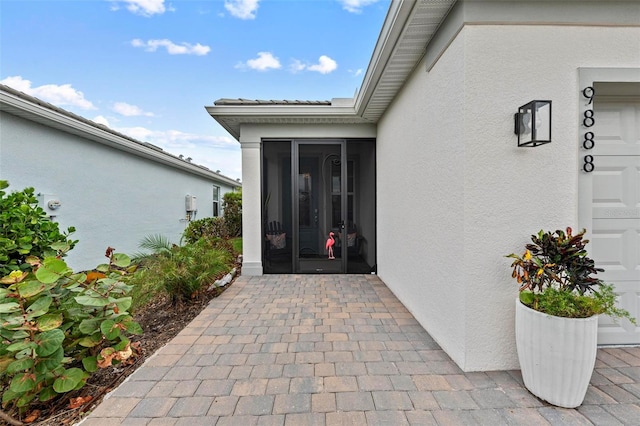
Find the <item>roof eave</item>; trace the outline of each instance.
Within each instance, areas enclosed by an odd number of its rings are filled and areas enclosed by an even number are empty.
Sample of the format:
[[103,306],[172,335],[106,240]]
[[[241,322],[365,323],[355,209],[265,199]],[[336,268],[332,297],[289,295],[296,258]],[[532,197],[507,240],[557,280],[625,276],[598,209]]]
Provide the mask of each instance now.
[[354,104],[356,112],[361,115],[372,96],[382,76],[385,67],[394,50],[396,44],[404,26],[410,15],[411,11],[415,5],[415,1],[397,0],[399,1],[392,1],[373,52],[360,89],[356,96]]
[[166,152],[152,144],[136,140],[104,129],[109,129],[99,124],[84,122],[89,120],[75,118],[72,113],[63,113],[36,102],[29,100],[30,96],[22,93],[18,95],[5,90],[0,90],[0,110],[10,114],[72,134],[83,137],[108,146],[175,168],[181,169],[197,175],[236,187],[241,187],[240,183],[232,179],[214,172],[203,166],[188,162]]
[[228,132],[237,140],[240,140],[240,126],[244,124],[250,124],[259,121],[267,121],[274,118],[278,118],[279,123],[287,125],[287,121],[294,123],[302,119],[309,119],[307,120],[320,119],[329,120],[334,119],[337,121],[346,119],[367,121],[356,115],[353,106],[313,105],[274,105],[266,104],[264,105],[224,105],[206,106],[205,108],[210,115]]

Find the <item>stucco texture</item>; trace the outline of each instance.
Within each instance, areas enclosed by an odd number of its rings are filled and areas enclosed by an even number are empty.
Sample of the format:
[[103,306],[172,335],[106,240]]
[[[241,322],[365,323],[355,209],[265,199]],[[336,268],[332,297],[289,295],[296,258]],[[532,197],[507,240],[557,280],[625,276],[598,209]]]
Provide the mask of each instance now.
[[[514,334],[514,301],[518,287],[510,276],[509,261],[504,255],[521,250],[531,234],[541,229],[554,230],[568,226],[577,227],[578,206],[577,181],[579,172],[578,67],[640,67],[640,29],[632,27],[606,27],[515,25],[465,25],[428,73],[420,63],[380,122],[378,130],[378,207],[379,275],[464,371],[518,368]],[[534,99],[547,99],[553,102],[552,130],[553,142],[536,148],[518,148],[513,130],[513,115],[518,107]]]

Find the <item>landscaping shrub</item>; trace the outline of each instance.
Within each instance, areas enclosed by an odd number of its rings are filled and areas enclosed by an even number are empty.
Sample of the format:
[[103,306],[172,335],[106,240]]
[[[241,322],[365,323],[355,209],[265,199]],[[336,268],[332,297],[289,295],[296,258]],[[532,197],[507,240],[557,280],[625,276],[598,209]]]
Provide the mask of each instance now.
[[227,225],[225,217],[210,217],[192,221],[185,230],[183,236],[187,243],[194,243],[202,238],[218,238],[227,239],[231,237]]
[[236,237],[241,235],[242,231],[242,192],[229,192],[224,194],[223,199],[223,209],[227,232],[229,237]]
[[0,277],[4,277],[14,270],[29,270],[32,266],[24,260],[30,255],[42,258],[64,254],[78,243],[68,238],[71,233],[75,232],[75,228],[69,227],[66,233],[61,233],[57,223],[49,220],[46,213],[37,203],[33,188],[27,188],[21,191],[16,191],[9,193],[4,191],[10,184],[6,181],[0,180]]
[[106,253],[110,263],[97,266],[95,271],[87,273],[74,273],[61,258],[47,257],[42,260],[31,255],[25,259],[31,269],[27,271],[15,270],[0,279],[0,389],[2,393],[2,406],[24,408],[37,398],[41,402],[49,401],[59,395],[82,387],[92,372],[125,361],[133,354],[128,335],[142,333],[141,329],[128,312],[132,299],[127,295],[132,288],[124,282],[123,278],[129,271],[130,260],[126,255],[114,253],[110,247]]
[[234,266],[234,256],[231,243],[223,239],[207,238],[202,238],[192,243],[181,246],[173,246],[169,253],[163,252],[144,258],[144,268],[135,273],[130,282],[135,287],[134,294],[135,303],[134,309],[148,303],[157,292],[162,292],[168,296],[173,304],[185,303],[196,297],[200,292],[204,291],[217,279],[223,276]]

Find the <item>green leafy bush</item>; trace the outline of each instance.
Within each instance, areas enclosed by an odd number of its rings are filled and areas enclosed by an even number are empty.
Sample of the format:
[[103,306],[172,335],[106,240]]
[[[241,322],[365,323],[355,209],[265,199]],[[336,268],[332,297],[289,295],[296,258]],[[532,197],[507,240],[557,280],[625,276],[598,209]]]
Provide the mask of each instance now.
[[218,238],[227,239],[231,236],[228,229],[225,217],[213,217],[211,218],[204,218],[190,222],[183,235],[184,239],[187,243],[194,243],[202,238],[209,238],[207,239]]
[[132,288],[123,281],[131,260],[125,255],[113,253],[113,249],[107,249],[109,264],[99,265],[95,271],[87,273],[75,273],[58,257],[39,258],[31,256],[25,260],[31,267],[29,271],[14,271],[0,279],[0,385],[3,407],[14,406],[22,409],[30,404],[36,397],[40,402],[48,401],[59,395],[82,387],[91,373],[100,368],[105,368],[125,360],[131,356],[132,350],[128,335],[142,333],[141,329],[128,312],[132,301],[128,294]]
[[66,233],[61,233],[57,223],[49,220],[43,209],[37,205],[37,199],[32,188],[27,188],[21,191],[16,191],[8,193],[3,190],[9,187],[8,181],[0,181],[0,277],[4,276],[15,270],[30,270],[30,265],[24,261],[30,255],[42,258],[61,254],[73,248],[77,242],[67,238],[71,233],[75,232],[75,228],[69,227]]
[[241,235],[242,231],[242,192],[238,191],[239,192],[229,192],[224,194],[223,199],[223,209],[227,232],[229,237],[236,237]]

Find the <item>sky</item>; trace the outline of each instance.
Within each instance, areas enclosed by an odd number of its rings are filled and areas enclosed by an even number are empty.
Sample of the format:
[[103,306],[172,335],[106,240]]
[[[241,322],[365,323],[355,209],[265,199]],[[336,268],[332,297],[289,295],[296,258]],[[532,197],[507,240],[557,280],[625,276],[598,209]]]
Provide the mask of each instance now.
[[241,178],[240,145],[204,109],[220,98],[323,100],[352,97],[361,85],[391,0],[0,0],[0,83],[16,89],[144,142],[150,142],[175,155],[191,157],[192,161],[234,179]]

